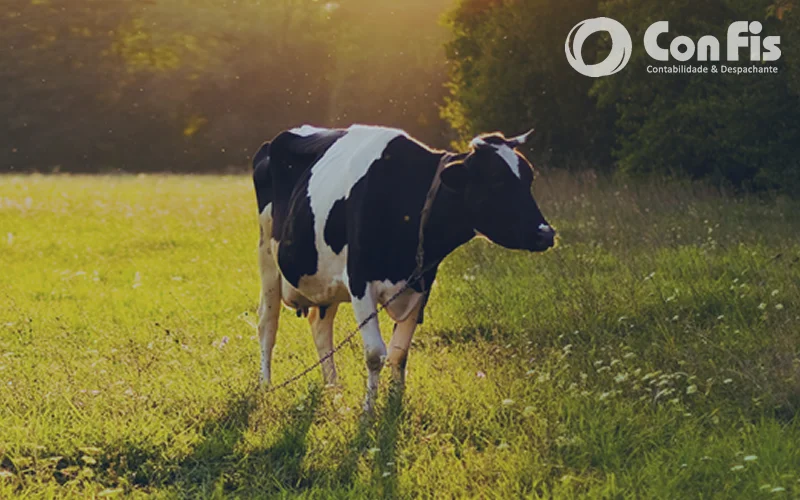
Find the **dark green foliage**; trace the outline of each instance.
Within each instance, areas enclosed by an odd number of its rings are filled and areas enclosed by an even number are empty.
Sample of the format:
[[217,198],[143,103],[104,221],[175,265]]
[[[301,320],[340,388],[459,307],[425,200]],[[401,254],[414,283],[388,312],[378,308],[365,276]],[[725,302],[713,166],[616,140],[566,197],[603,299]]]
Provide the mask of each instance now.
[[[554,0],[523,0],[512,2],[477,0],[464,0],[451,15],[449,21],[455,37],[447,46],[447,55],[452,65],[450,89],[451,94],[443,113],[463,141],[487,130],[500,130],[508,134],[520,133],[535,126],[531,158],[561,167],[576,164],[590,164],[594,167],[608,163],[612,113],[597,110],[589,92],[592,81],[573,71],[565,58],[564,41],[571,28],[580,21],[597,15],[597,0],[577,0],[565,8],[564,3]],[[586,59],[594,57],[587,49]]]
[[[450,16],[455,39],[447,47],[452,66],[451,95],[443,114],[463,139],[490,128],[513,132],[531,125],[538,127],[533,157],[556,167],[614,167],[628,175],[702,178],[738,188],[779,189],[791,194],[800,188],[800,83],[799,15],[791,10],[793,2],[782,0],[729,0],[693,1],[619,0],[571,2],[568,9],[560,2],[544,0],[464,0]],[[723,61],[728,25],[737,20],[761,21],[763,26],[762,36],[780,35],[783,57],[776,64],[781,71],[777,74],[734,75],[724,74],[676,75],[647,73],[647,66],[661,64],[646,55],[642,41],[645,31],[654,21],[669,20],[670,32],[659,39],[664,47],[676,36],[684,35],[696,40],[705,35],[714,35],[721,41]],[[618,74],[596,80],[581,76],[567,65],[563,44],[571,28],[579,21],[600,15],[619,20],[630,32],[635,46],[629,65]],[[611,43],[607,36],[592,36],[583,47],[584,60],[593,61],[603,58]]]
[[[790,91],[786,74],[787,56],[776,62],[781,71],[778,75],[682,74],[648,74],[647,66],[661,64],[651,59],[639,44],[625,70],[614,76],[598,80],[593,89],[601,106],[615,109],[618,114],[614,151],[620,170],[633,174],[666,174],[710,179],[718,183],[730,183],[737,187],[794,189],[799,185],[798,154],[800,150],[800,101]],[[670,33],[661,36],[660,42],[665,48],[675,36],[684,35],[696,40],[705,35],[713,35],[721,42],[723,62],[728,25],[737,20],[759,20],[764,26],[762,36],[781,35],[784,42],[790,38],[783,23],[776,16],[768,16],[770,1],[739,2],[724,0],[697,2],[687,0],[665,3],[647,0],[629,1],[607,1],[603,7],[604,14],[618,20],[628,28],[635,43],[641,43],[646,29],[656,20],[670,20]]]
[[447,32],[436,20],[450,1],[373,2],[365,0],[240,0],[232,3],[203,0],[155,0],[135,2],[112,0],[13,0],[0,18],[0,40],[5,51],[0,70],[0,113],[7,119],[0,128],[0,171],[39,170],[91,171],[124,170],[220,171],[230,165],[243,166],[259,144],[281,130],[304,123],[340,127],[357,121],[404,127],[423,139],[444,147],[449,137],[437,111],[444,95],[445,66],[442,46]]

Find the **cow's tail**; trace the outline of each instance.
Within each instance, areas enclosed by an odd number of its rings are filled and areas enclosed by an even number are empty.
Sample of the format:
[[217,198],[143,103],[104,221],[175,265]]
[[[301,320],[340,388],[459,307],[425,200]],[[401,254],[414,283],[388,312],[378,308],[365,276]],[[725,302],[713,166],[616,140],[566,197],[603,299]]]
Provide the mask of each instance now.
[[259,212],[260,214],[264,208],[272,202],[272,176],[269,169],[270,159],[270,142],[265,142],[259,149],[253,158],[253,178]]

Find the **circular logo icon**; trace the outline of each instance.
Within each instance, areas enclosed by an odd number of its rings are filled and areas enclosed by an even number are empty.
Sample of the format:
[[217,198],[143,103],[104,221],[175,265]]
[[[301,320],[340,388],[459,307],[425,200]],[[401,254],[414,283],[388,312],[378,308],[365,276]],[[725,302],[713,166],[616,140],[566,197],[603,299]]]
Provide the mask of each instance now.
[[[632,48],[632,40],[626,28],[616,20],[604,17],[599,17],[580,22],[571,30],[565,44],[565,50],[568,61],[575,70],[586,76],[595,78],[612,75],[623,69],[627,64],[631,56]],[[588,65],[584,62],[581,51],[583,44],[590,35],[604,30],[611,35],[612,47],[606,59],[598,64]]]

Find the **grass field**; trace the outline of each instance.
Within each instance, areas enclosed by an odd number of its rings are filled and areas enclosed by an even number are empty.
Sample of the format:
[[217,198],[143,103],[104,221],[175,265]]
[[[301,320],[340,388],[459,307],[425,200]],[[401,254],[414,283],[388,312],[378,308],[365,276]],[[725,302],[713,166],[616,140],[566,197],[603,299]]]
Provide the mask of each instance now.
[[[342,389],[324,389],[319,370],[284,391],[265,395],[257,386],[258,348],[254,325],[258,295],[256,207],[248,177],[0,177],[0,498],[121,496],[166,498],[201,497],[413,497],[773,498],[800,497],[800,204],[782,200],[735,199],[694,186],[667,184],[642,188],[550,175],[537,181],[537,200],[562,237],[556,250],[535,255],[512,252],[476,240],[447,259],[410,355],[407,389],[402,399],[388,396],[386,370],[375,418],[362,419],[360,408],[366,373],[358,340],[338,356]],[[278,383],[314,361],[315,351],[306,321],[284,311],[272,375]],[[348,307],[337,317],[337,340],[355,326]],[[387,340],[391,325],[382,319]]]

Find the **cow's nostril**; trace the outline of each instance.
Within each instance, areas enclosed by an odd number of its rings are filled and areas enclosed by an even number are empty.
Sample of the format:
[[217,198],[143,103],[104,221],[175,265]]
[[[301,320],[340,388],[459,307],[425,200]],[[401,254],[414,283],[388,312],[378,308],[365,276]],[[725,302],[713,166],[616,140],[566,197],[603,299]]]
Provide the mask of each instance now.
[[548,248],[554,246],[555,242],[555,237],[556,233],[554,229],[550,226],[546,224],[540,224],[538,229],[537,236],[540,245],[544,245]]

